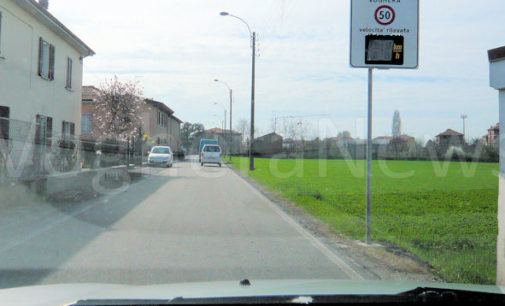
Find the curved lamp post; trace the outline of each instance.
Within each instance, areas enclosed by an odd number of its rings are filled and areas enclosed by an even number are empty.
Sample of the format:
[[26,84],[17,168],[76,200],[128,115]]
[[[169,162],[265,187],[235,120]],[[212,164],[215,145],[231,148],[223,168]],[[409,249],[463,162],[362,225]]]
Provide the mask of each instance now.
[[252,66],[251,89],[251,120],[249,148],[250,171],[254,171],[254,157],[253,153],[254,133],[254,116],[255,106],[254,102],[255,98],[255,49],[256,33],[252,31],[249,25],[246,21],[239,17],[231,14],[227,12],[220,12],[220,16],[227,16],[235,18],[239,20],[244,23],[247,27],[250,35],[250,41],[252,52]]

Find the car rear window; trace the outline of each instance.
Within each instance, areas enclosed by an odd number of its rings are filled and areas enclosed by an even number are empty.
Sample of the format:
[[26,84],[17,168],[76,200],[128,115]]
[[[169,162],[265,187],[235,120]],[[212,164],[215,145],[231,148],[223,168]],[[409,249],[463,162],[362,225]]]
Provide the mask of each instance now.
[[219,152],[221,151],[219,146],[205,146],[204,151],[207,152]]
[[152,153],[161,154],[168,154],[170,153],[170,149],[168,148],[153,148]]

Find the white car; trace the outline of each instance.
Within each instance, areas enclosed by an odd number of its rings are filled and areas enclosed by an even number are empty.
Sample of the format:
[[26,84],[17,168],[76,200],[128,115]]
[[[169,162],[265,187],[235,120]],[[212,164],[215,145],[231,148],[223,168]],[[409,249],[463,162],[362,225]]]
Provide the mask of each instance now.
[[218,164],[220,168],[221,167],[222,161],[222,151],[220,146],[218,145],[212,144],[208,144],[203,146],[201,153],[201,165],[202,167],[205,163],[209,163]]
[[150,166],[154,166],[159,165],[167,167],[172,167],[173,163],[173,154],[171,148],[168,146],[156,146],[151,149],[151,150],[148,157],[148,165]]

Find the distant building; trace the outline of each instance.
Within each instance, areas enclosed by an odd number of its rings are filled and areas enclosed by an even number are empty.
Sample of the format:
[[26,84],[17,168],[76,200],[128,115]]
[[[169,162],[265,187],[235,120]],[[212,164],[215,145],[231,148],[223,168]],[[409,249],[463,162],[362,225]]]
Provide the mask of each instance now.
[[390,144],[393,138],[394,137],[388,136],[379,136],[373,139],[372,140],[372,144],[375,145],[386,145],[386,146]]
[[[230,130],[228,129],[223,130],[222,128],[213,128],[211,129],[205,130],[205,138],[210,139],[216,139],[226,153],[228,153],[229,142],[230,136]],[[242,135],[239,131],[232,130],[232,141],[231,154],[239,154],[240,152],[242,141]]]
[[355,143],[355,139],[349,136],[340,136],[336,137],[332,137],[328,139],[329,141],[333,142],[338,146],[344,147],[348,147],[350,145]]
[[[180,128],[181,120],[174,116],[174,111],[162,102],[156,101],[152,99],[144,99],[144,103],[142,109],[142,132],[148,145],[143,149],[147,150],[154,145],[169,145],[173,151],[179,150],[181,145]],[[100,139],[100,134],[93,116],[94,109],[101,90],[93,86],[83,86],[81,110],[81,134],[82,139],[92,140],[96,140]]]
[[255,139],[253,148],[255,154],[266,155],[272,155],[281,153],[283,149],[283,137],[280,135],[274,132],[262,136]]
[[441,133],[436,136],[436,144],[442,147],[458,146],[462,146],[465,143],[464,138],[464,134],[458,132],[451,129],[447,129],[447,130]]
[[180,128],[182,121],[173,115],[175,112],[164,103],[150,99],[144,99],[144,104],[142,112],[143,130],[143,134],[148,136],[150,138],[153,145],[169,145],[173,151],[178,151],[181,145]]
[[83,86],[82,89],[81,117],[81,139],[94,139],[98,135],[98,131],[96,125],[93,120],[93,113],[96,101],[99,94],[99,89],[93,86]]
[[488,129],[488,133],[483,137],[484,144],[489,145],[498,145],[499,143],[499,123],[495,124],[497,125],[492,126]]

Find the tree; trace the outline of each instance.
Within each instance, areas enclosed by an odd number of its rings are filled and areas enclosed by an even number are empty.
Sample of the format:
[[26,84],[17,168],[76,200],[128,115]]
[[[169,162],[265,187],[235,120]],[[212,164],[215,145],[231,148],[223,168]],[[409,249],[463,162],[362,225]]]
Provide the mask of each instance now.
[[205,132],[205,128],[203,124],[199,123],[195,123],[185,122],[182,127],[181,130],[181,141],[187,152],[190,152],[192,147],[193,146],[195,141],[197,141],[203,136]]
[[188,122],[185,122],[181,128],[180,134],[182,145],[188,151],[191,146],[190,134],[191,130],[192,124]]
[[398,110],[395,110],[393,118],[392,130],[392,134],[393,138],[396,138],[401,136],[401,121],[400,114]]
[[131,137],[136,136],[142,124],[141,110],[143,102],[140,96],[142,93],[135,82],[128,82],[124,83],[119,81],[117,76],[115,76],[101,84],[93,114],[100,136],[108,140],[115,140],[124,141]]
[[351,138],[351,134],[350,132],[346,130],[347,131],[339,132],[337,135],[337,137],[350,138]]
[[237,126],[237,130],[241,133],[244,140],[247,141],[248,141],[249,137],[249,133],[250,127],[249,121],[246,119],[243,118],[239,120],[236,126]]
[[193,123],[190,130],[189,138],[191,141],[200,137],[204,135],[205,131],[205,128],[203,124],[199,123]]

